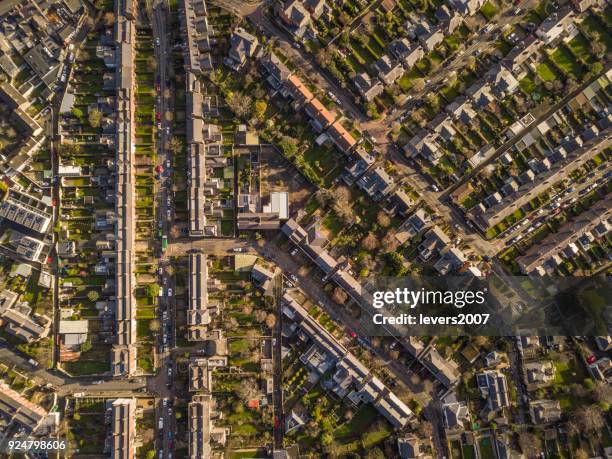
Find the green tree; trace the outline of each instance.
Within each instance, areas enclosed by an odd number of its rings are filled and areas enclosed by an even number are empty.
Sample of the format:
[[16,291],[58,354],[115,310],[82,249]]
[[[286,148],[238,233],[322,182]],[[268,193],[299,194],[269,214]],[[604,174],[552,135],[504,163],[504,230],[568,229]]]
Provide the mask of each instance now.
[[281,150],[286,157],[290,158],[294,157],[297,153],[297,140],[289,136],[283,136],[278,144]]
[[161,324],[159,320],[155,319],[154,319],[149,322],[149,330],[154,333],[156,333],[160,331],[161,329]]
[[91,127],[96,128],[98,128],[100,125],[102,117],[102,113],[97,109],[93,109],[89,112],[88,117],[88,121]]
[[153,283],[151,284],[147,284],[145,287],[145,292],[148,297],[153,298],[158,296],[160,291],[160,287],[157,283]]
[[256,100],[254,106],[254,115],[259,121],[263,121],[265,116],[266,111],[268,106],[267,102],[263,100]]
[[87,298],[92,302],[94,302],[98,300],[99,299],[99,295],[98,291],[94,290],[90,290],[87,294]]

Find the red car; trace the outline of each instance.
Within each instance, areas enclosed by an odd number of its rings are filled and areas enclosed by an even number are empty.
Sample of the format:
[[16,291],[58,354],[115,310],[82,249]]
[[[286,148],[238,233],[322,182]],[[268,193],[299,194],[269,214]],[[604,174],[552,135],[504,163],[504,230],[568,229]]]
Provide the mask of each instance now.
[[161,116],[159,112],[157,112],[156,115],[156,120],[159,122],[161,120]]
[[156,89],[159,93],[160,89],[160,84],[158,84],[160,83],[156,84]]
[[592,355],[588,357],[587,360],[588,363],[591,364],[595,362],[597,360],[595,355]]
[[357,334],[353,331],[351,329],[347,329],[348,334],[353,338],[356,338],[357,336]]

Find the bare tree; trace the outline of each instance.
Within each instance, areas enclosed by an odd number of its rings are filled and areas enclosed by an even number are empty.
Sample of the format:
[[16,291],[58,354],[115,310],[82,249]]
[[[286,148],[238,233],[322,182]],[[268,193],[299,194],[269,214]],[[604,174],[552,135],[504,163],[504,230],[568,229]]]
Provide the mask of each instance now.
[[392,252],[396,250],[399,245],[399,241],[395,238],[393,234],[389,233],[388,233],[383,237],[382,242],[382,246],[385,252]]
[[378,245],[378,241],[375,235],[371,232],[370,232],[362,239],[361,244],[364,249],[370,251],[375,249]]
[[389,227],[391,223],[391,219],[390,218],[384,211],[380,211],[377,215],[377,222],[380,227],[385,228]]
[[159,332],[161,328],[161,324],[159,320],[158,319],[154,319],[149,322],[149,330],[154,333],[155,333]]
[[431,423],[427,421],[425,421],[419,423],[418,429],[420,436],[421,436],[425,438],[430,438],[433,434],[433,427]]
[[108,27],[113,26],[115,21],[115,17],[114,13],[110,12],[108,12],[104,14],[103,19],[104,24]]
[[246,378],[241,381],[236,390],[237,394],[245,403],[257,397],[259,390],[257,385],[257,381],[253,378]]
[[581,431],[579,426],[574,420],[570,419],[565,425],[567,433],[570,437],[574,437],[579,434],[580,434]]
[[425,86],[424,80],[422,78],[418,78],[413,81],[412,89],[415,91],[419,92],[423,90]]
[[490,339],[486,336],[476,336],[473,338],[473,342],[475,346],[480,347],[484,347],[488,345],[490,341]]
[[154,56],[150,56],[147,60],[147,64],[149,69],[152,71],[156,70],[157,68],[157,61]]
[[274,314],[270,313],[266,316],[266,317],[265,321],[268,328],[272,329],[276,324],[276,317]]
[[349,189],[343,186],[338,186],[335,191],[334,189],[333,195],[335,198],[337,203],[339,204],[343,204],[348,203],[351,195]]
[[267,316],[266,312],[262,310],[257,310],[255,313],[255,317],[257,321],[257,322],[261,323],[265,321]]
[[612,387],[608,384],[602,383],[598,383],[593,390],[593,395],[596,400],[603,403],[612,404]]
[[174,136],[170,139],[169,143],[169,147],[173,154],[177,154],[181,152],[183,146],[183,142],[182,141],[179,137]]
[[577,424],[581,426],[581,430],[587,432],[599,435],[605,424],[605,422],[602,410],[599,406],[595,405],[580,407],[574,414],[574,418]]
[[589,459],[589,455],[584,449],[580,448],[581,449],[577,449],[574,453],[574,458],[577,459]]
[[245,119],[249,119],[252,109],[252,101],[251,97],[239,91],[238,91],[231,94],[227,101],[229,108],[240,118]]
[[345,304],[348,298],[347,294],[343,289],[339,287],[335,287],[334,292],[333,290],[332,300],[338,304]]
[[540,454],[542,450],[542,441],[538,436],[526,431],[524,431],[519,433],[518,440],[519,445],[522,452],[524,454],[529,458],[534,457]]
[[328,189],[322,188],[315,193],[315,198],[319,204],[320,206],[324,207],[328,205],[329,203],[334,197]]

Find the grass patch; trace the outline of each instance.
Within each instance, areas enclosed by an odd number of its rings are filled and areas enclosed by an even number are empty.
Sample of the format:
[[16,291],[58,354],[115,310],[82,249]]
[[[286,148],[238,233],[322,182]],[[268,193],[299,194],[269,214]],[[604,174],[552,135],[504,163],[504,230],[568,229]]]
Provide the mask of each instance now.
[[480,12],[485,18],[486,19],[490,21],[497,13],[497,9],[490,1],[486,1],[483,5],[480,10]]
[[558,46],[550,56],[551,60],[566,74],[570,74],[578,78],[583,74],[582,69],[579,63],[575,59],[569,50],[564,46]]
[[554,71],[547,63],[543,62],[536,67],[536,71],[539,77],[544,81],[553,81],[558,78],[557,77]]

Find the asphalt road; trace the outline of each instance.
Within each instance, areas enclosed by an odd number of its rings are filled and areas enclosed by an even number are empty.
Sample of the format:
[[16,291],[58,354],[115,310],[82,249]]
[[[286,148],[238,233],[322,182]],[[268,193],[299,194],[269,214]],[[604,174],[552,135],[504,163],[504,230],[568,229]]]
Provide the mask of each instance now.
[[[176,327],[175,315],[176,303],[174,295],[176,289],[173,275],[169,274],[166,269],[170,263],[165,254],[161,256],[159,265],[162,271],[159,275],[161,295],[158,299],[158,311],[161,330],[156,336],[157,340],[155,349],[157,374],[147,380],[149,392],[156,394],[156,418],[155,423],[158,435],[156,440],[158,451],[162,451],[162,457],[167,458],[172,456],[173,442],[172,438],[176,432],[176,423],[172,408],[174,397],[173,376],[177,373],[171,353],[176,341],[175,337]],[[156,99],[156,111],[160,116],[157,142],[158,164],[163,170],[157,183],[158,209],[156,220],[158,227],[164,235],[169,236],[174,217],[172,185],[172,152],[166,148],[171,136],[172,123],[166,119],[165,114],[173,109],[172,103],[173,87],[167,85],[172,43],[168,42],[172,36],[169,27],[169,9],[165,0],[154,2],[153,15],[153,31],[157,64],[156,83],[159,87]]]

